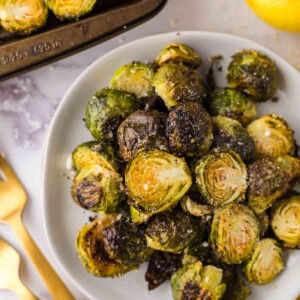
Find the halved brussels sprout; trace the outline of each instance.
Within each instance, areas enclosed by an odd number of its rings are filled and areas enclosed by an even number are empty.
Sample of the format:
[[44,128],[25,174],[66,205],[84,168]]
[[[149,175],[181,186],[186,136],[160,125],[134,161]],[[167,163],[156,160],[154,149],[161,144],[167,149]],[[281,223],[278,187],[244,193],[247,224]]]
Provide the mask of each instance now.
[[164,100],[165,104],[168,108],[175,106],[181,102],[188,101],[196,101],[201,102],[206,97],[206,93],[205,88],[202,82],[199,74],[194,70],[188,67],[183,65],[171,62],[166,64],[159,68],[154,77],[153,85],[154,85],[156,93]]
[[293,187],[300,175],[300,160],[297,158],[289,156],[283,156],[276,159],[268,158],[267,157],[258,159],[249,166],[248,171],[249,179],[248,202],[252,209],[259,214],[269,208],[278,198],[282,196]]
[[202,196],[207,203],[217,207],[236,201],[244,200],[247,187],[247,170],[245,165],[238,154],[233,151],[229,150],[216,149],[198,161],[195,171],[196,181],[200,192]]
[[152,65],[139,62],[134,62],[123,66],[118,69],[113,76],[110,82],[110,87],[114,89],[125,91],[132,94],[135,94],[137,98],[150,97],[154,95],[154,88],[152,85],[154,74],[154,70]]
[[277,91],[277,81],[276,66],[274,62],[270,58],[258,51],[252,50],[242,50],[232,56],[232,60],[228,67],[227,76],[228,84],[230,88],[236,88],[242,91],[252,97],[256,101],[265,101],[269,99],[274,96]]
[[139,108],[139,103],[135,96],[126,92],[113,89],[104,88],[98,91],[89,101],[86,108],[85,117],[85,123],[90,132],[95,139],[109,141],[113,141],[116,136],[116,132],[119,125],[123,120],[133,112]]
[[82,16],[91,12],[97,0],[78,0],[74,1],[62,0],[45,0],[46,3],[55,15],[58,18],[62,20],[71,19],[77,19]]
[[209,113],[214,116],[218,115],[228,117],[237,120],[243,124],[247,124],[255,117],[256,113],[256,104],[248,97],[242,93],[235,89],[227,88],[220,88],[215,90],[209,102]]
[[182,63],[192,68],[197,68],[202,64],[202,60],[201,58],[193,49],[186,45],[181,43],[175,42],[169,44],[163,49],[162,49],[155,61],[156,65],[160,67],[165,64],[170,62],[181,63]]
[[259,223],[253,211],[249,208],[240,204],[232,203],[216,211],[213,219],[210,237],[213,248],[222,261],[229,264],[239,264],[249,258],[253,251],[259,239]]
[[87,142],[83,143],[76,147],[72,155],[73,164],[77,171],[81,170],[84,167],[88,165],[93,165],[97,164],[101,166],[106,169],[113,170],[111,171],[118,170],[119,166],[119,161],[116,153],[114,149],[111,145],[98,141]]
[[147,226],[146,231],[146,236],[147,242],[149,247],[156,250],[161,250],[161,251],[177,253],[183,250],[196,236],[199,229],[198,226],[200,223],[197,219],[190,215],[184,212],[177,212],[173,211],[170,213],[165,213],[156,215],[152,217]]
[[271,214],[271,226],[276,236],[279,240],[283,242],[284,246],[290,248],[300,248],[300,195],[294,195],[287,198],[281,200],[273,206]]
[[196,156],[200,156],[208,152],[212,143],[213,137],[211,119],[209,115],[198,102],[187,102],[181,103],[170,110],[168,117],[166,131],[169,141],[169,145],[172,152],[178,153],[179,155]]
[[78,172],[74,178],[71,193],[74,200],[81,207],[92,211],[104,213],[114,213],[119,211],[120,204],[125,198],[125,194],[121,176],[115,171],[106,169],[99,165],[87,165]]
[[190,213],[190,214],[195,216],[197,217],[201,217],[212,214],[214,210],[214,207],[209,205],[201,204],[194,201],[188,194],[184,195],[180,203],[183,210]]
[[120,125],[118,129],[118,141],[120,153],[124,161],[128,161],[135,157],[139,152],[152,149],[157,149],[161,150],[168,151],[168,144],[165,135],[165,131],[166,115],[162,113],[155,110],[143,111],[145,110],[140,110],[135,112],[125,119]]
[[170,154],[159,150],[150,150],[139,154],[127,165],[125,173],[125,181],[131,201],[131,203],[135,208],[143,213],[150,215],[160,212],[175,206],[183,195],[187,192],[192,183],[191,174],[185,161]]
[[292,129],[285,120],[281,117],[275,114],[262,116],[252,122],[248,125],[247,130],[250,135],[254,141],[256,145],[256,151],[258,155],[263,155],[275,157],[282,155],[293,155],[295,151],[295,146],[294,133]]
[[2,27],[6,30],[10,32],[15,32],[26,35],[44,26],[47,20],[48,14],[48,10],[43,0],[0,0],[0,23]]
[[180,269],[172,276],[171,281],[172,291],[174,300],[183,300],[202,299],[217,300],[221,299],[226,289],[226,285],[222,282],[223,274],[222,269],[220,269],[210,265],[203,267],[201,262],[200,261],[193,263],[189,264]]
[[129,267],[136,267],[147,260],[153,251],[153,250],[148,247],[145,236],[145,230],[144,226],[140,226],[134,225],[129,219],[123,218],[106,227],[103,231],[103,238],[104,248],[111,258],[120,263]]
[[243,272],[247,280],[251,283],[262,285],[270,283],[274,279],[275,279],[284,268],[283,253],[282,249],[279,245],[276,240],[270,238],[266,238],[261,240],[257,245],[250,259],[246,261],[243,267]]
[[242,160],[246,162],[253,160],[255,155],[255,144],[253,140],[250,136],[246,129],[236,120],[222,116],[212,117],[214,139],[213,143],[213,147],[221,148],[235,151],[237,153],[241,156]]
[[116,217],[111,216],[107,216],[102,219],[95,219],[92,223],[84,225],[80,231],[77,236],[75,245],[77,253],[81,262],[88,272],[96,276],[101,277],[114,277],[119,276],[133,269],[126,266],[117,262],[109,256],[104,247],[103,238],[103,231],[106,227],[111,225],[116,219]]

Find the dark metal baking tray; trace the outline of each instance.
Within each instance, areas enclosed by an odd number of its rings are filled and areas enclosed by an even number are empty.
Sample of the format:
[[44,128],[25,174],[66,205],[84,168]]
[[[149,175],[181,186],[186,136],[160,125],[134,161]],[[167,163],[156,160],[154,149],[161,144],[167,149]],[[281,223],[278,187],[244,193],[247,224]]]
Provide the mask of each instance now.
[[50,15],[47,25],[43,30],[29,36],[19,36],[0,30],[0,81],[7,79],[14,76],[63,58],[100,43],[110,38],[126,31],[142,23],[156,15],[164,6],[167,0],[137,0],[133,1],[115,0],[109,0],[105,1],[100,1],[91,14],[82,19],[71,22],[62,22],[58,20],[52,15]]

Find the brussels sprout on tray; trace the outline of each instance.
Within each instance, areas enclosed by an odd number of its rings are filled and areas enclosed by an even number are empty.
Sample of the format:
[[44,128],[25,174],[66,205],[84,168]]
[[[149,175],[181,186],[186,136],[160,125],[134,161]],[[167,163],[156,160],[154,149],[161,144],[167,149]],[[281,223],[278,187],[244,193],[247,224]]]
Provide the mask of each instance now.
[[217,87],[213,90],[207,89],[207,85],[197,69],[203,61],[198,53],[186,45],[173,42],[164,48],[153,63],[130,62],[116,71],[111,80],[109,88],[101,88],[86,104],[85,125],[96,140],[81,144],[74,151],[72,157],[76,171],[71,190],[74,201],[83,208],[98,213],[106,214],[81,228],[76,241],[76,247],[80,260],[87,271],[98,277],[115,277],[137,268],[144,262],[149,260],[149,266],[145,276],[151,291],[170,278],[174,300],[220,300],[245,300],[251,293],[244,280],[257,285],[267,284],[280,275],[285,266],[283,255],[284,248],[300,248],[300,196],[292,190],[300,178],[300,159],[295,156],[295,142],[294,131],[282,117],[273,113],[255,118],[257,102],[266,101],[277,93],[276,67],[273,61],[262,53],[252,50],[243,50],[233,56],[227,72],[228,87]]

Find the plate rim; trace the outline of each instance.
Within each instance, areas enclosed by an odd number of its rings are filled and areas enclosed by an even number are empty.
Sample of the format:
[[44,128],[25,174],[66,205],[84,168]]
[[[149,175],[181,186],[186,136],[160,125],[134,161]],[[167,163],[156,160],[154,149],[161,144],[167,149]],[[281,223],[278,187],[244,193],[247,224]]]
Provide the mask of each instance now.
[[[61,111],[67,102],[69,96],[80,81],[100,63],[108,58],[115,53],[123,49],[153,38],[165,36],[178,36],[191,35],[200,36],[211,36],[239,41],[243,43],[249,43],[256,47],[260,48],[267,53],[271,53],[273,57],[287,68],[300,80],[300,72],[290,63],[281,56],[272,50],[261,44],[253,41],[249,39],[231,34],[219,32],[215,32],[192,30],[172,31],[149,35],[145,37],[135,39],[129,42],[119,46],[100,56],[91,64],[83,70],[69,87],[58,105],[50,123],[44,142],[42,164],[42,200],[43,220],[43,224],[46,234],[46,239],[50,252],[63,274],[67,276],[68,279],[79,291],[90,299],[95,299],[94,296],[89,293],[84,286],[78,283],[64,263],[60,259],[53,246],[52,246],[54,242],[49,230],[49,220],[47,216],[46,207],[47,198],[46,191],[46,186],[47,182],[46,177],[47,166],[49,158],[49,154],[50,142],[53,137],[53,132],[55,124],[59,116]],[[300,292],[300,287],[298,292]]]

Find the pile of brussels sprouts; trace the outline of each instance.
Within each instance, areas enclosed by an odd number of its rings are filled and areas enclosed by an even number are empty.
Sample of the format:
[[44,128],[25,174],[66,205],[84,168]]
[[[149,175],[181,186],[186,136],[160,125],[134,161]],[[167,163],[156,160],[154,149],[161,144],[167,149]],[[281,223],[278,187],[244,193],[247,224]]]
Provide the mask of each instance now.
[[138,268],[145,260],[150,262],[146,276],[151,290],[170,277],[174,300],[213,299],[244,299],[251,293],[244,280],[257,285],[268,284],[284,270],[283,248],[300,248],[300,196],[293,189],[300,176],[300,161],[296,156],[294,132],[283,118],[275,114],[256,117],[256,103],[273,98],[277,90],[276,67],[273,61],[262,53],[252,50],[242,50],[233,56],[227,71],[228,87],[211,89],[197,71],[202,61],[199,55],[188,46],[178,43],[171,43],[164,48],[153,63],[132,62],[118,69],[111,80],[109,87],[99,90],[88,102],[85,115],[85,123],[95,140],[79,145],[73,153],[73,161],[76,172],[71,191],[73,199],[80,207],[105,215],[85,225],[80,231],[76,240],[76,247],[80,260],[89,273],[102,277],[115,277]]
[[0,24],[6,31],[16,33],[23,35],[27,35],[41,28],[46,24],[48,16],[48,9],[50,9],[57,18],[61,20],[69,20],[76,19],[90,12],[91,12],[97,1],[98,0],[0,0]]

